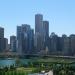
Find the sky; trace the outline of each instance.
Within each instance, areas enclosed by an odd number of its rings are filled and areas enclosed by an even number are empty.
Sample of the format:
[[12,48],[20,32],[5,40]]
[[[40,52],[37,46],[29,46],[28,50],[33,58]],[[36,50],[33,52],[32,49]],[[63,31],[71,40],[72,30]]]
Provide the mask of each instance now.
[[75,0],[0,0],[0,26],[5,28],[5,37],[9,39],[10,36],[12,35],[16,35],[16,26],[19,25],[24,24],[28,24],[32,27],[30,28],[35,28],[35,14],[43,14],[43,18],[44,20],[48,20],[49,22],[49,31],[51,35],[51,32],[54,32],[60,36],[63,34],[65,34],[69,36],[71,34],[75,34]]

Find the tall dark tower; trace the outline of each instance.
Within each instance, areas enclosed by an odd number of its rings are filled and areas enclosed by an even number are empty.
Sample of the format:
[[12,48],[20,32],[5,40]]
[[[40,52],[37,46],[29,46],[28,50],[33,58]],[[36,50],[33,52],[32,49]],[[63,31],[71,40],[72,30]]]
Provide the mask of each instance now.
[[20,54],[22,54],[22,38],[21,34],[22,28],[21,26],[17,26],[17,52]]
[[10,48],[12,52],[16,52],[17,46],[17,42],[16,44],[17,39],[16,41],[16,36],[12,35],[14,36],[10,36]]
[[6,38],[4,38],[4,28],[0,27],[0,52],[5,52],[3,51],[7,50],[8,43],[8,39]]
[[49,37],[49,22],[47,21],[43,21],[43,26],[44,34],[46,38]]
[[34,41],[36,50],[39,52],[42,50],[43,50],[44,45],[44,41],[43,30],[43,15],[41,14],[36,14],[35,17],[35,40]]
[[43,29],[44,41],[44,48],[48,47],[49,45],[49,22],[47,21],[43,21]]
[[4,28],[0,27],[0,38],[4,38]]
[[41,33],[43,24],[43,15],[39,14],[36,14],[35,17],[35,33],[38,33],[36,32]]

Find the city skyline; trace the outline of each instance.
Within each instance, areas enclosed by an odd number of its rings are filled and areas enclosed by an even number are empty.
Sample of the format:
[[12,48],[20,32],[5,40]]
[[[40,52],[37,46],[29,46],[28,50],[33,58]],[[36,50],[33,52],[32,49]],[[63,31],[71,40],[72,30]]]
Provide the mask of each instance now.
[[15,52],[22,55],[23,54],[47,54],[51,55],[49,54],[54,55],[73,55],[71,56],[75,55],[75,34],[71,34],[68,36],[64,34],[63,33],[61,37],[56,34],[57,33],[52,32],[49,37],[49,22],[48,20],[44,20],[44,18],[42,14],[35,14],[35,32],[34,29],[28,24],[21,24],[21,25],[16,27],[17,34],[15,35],[17,36],[15,36],[11,34],[10,38],[10,42],[8,45],[8,39],[4,37],[4,28],[0,27],[0,51],[3,52],[12,51],[10,52]]
[[[50,22],[46,19],[44,20],[44,15],[39,13],[37,14],[36,14],[33,16],[40,15],[43,17],[43,21],[46,21],[49,22],[49,36],[53,33],[54,33],[60,37],[64,36],[62,35],[67,35],[68,37],[72,34],[75,34],[75,33],[68,34],[68,35],[65,33],[64,33],[60,35],[58,33],[54,32],[50,32]],[[9,34],[9,37],[6,37],[6,35],[3,36],[7,38],[8,38],[8,42],[10,42],[10,37],[11,36],[17,36],[17,33],[13,34],[13,33],[10,35]],[[35,28],[36,30],[35,26],[35,22],[34,23],[34,27],[32,27],[32,25],[28,24],[26,25],[30,25],[33,30],[34,30],[34,33],[36,33]],[[22,23],[22,24],[16,25],[15,30],[17,29],[17,26],[22,26],[20,25],[25,24],[27,23]],[[0,26],[2,28],[4,28],[4,34],[5,34],[5,30],[8,30],[2,26]],[[35,17],[34,20],[35,21]]]
[[39,75],[75,75],[75,0],[0,0],[0,75]]

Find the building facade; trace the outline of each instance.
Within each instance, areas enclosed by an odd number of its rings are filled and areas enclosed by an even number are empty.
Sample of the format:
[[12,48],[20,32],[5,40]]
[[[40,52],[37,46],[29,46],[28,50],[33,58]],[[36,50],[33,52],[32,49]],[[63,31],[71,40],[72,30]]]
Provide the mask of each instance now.
[[63,55],[67,56],[68,54],[69,56],[70,46],[70,41],[69,37],[66,37],[68,36],[64,34],[63,36],[62,34],[62,40],[61,38],[62,44],[62,51]]
[[4,28],[0,27],[0,38],[4,38]]
[[16,36],[10,36],[10,49],[12,52],[16,52],[17,48],[17,41]]
[[45,49],[47,45],[48,48],[49,40],[49,22],[47,21],[43,21],[43,29],[44,41],[44,47]]
[[69,38],[70,38],[70,52],[69,50],[71,56],[72,54],[74,57],[75,53],[75,35],[73,34],[71,34]]
[[24,54],[28,54],[32,52],[34,43],[34,31],[35,30],[31,29],[30,25],[26,24],[22,24],[22,25],[17,27],[17,47],[18,53]]

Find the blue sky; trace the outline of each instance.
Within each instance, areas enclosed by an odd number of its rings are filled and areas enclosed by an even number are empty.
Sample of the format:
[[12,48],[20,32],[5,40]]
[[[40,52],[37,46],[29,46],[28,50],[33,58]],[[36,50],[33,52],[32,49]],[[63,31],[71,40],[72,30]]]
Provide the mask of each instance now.
[[32,28],[35,28],[35,14],[39,13],[43,14],[44,20],[48,20],[50,24],[49,27],[50,31],[51,32],[49,33],[54,32],[60,36],[63,34],[65,34],[69,35],[73,33],[74,35],[75,33],[75,0],[0,0],[0,26],[5,28],[5,37],[9,38],[10,35],[16,35],[16,27],[17,25],[26,24],[30,24]]

